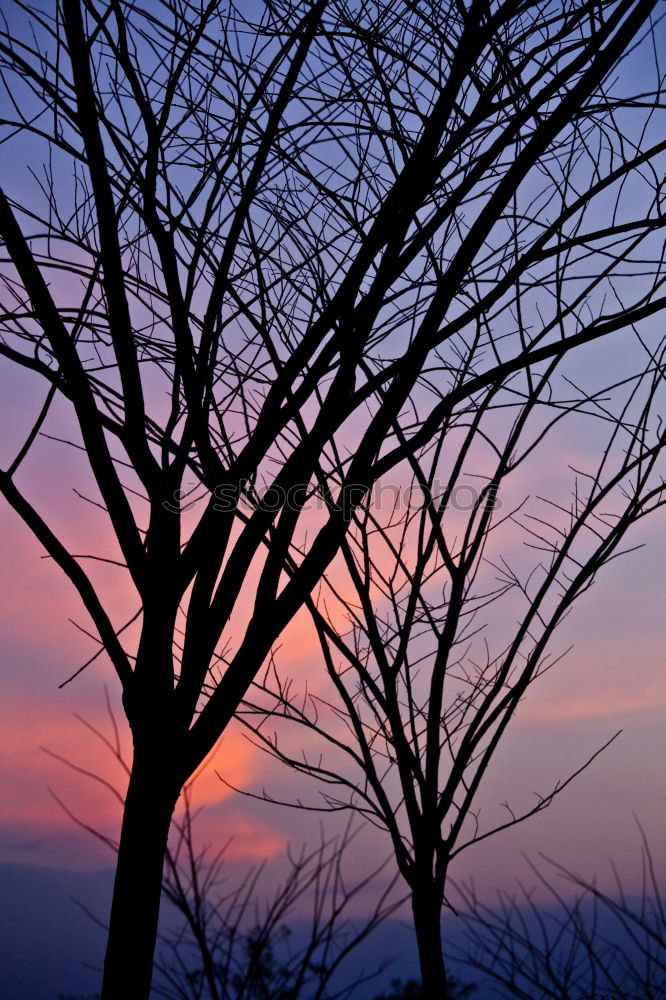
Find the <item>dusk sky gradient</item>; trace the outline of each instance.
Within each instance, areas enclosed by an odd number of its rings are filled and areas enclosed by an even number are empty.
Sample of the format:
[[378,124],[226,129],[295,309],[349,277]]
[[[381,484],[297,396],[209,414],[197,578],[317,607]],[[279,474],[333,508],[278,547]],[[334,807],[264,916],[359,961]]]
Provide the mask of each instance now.
[[[588,870],[609,857],[630,859],[638,845],[632,811],[657,838],[663,822],[664,707],[663,516],[637,527],[632,543],[644,546],[609,566],[555,637],[556,653],[574,645],[567,657],[534,685],[500,750],[482,797],[488,814],[505,800],[526,803],[533,792],[544,792],[574,769],[620,728],[623,735],[545,813],[518,829],[470,852],[460,869],[475,870],[481,854],[493,885],[507,885],[520,868],[519,852],[541,850]],[[46,791],[51,786],[87,823],[110,832],[118,822],[118,811],[109,796],[43,753],[41,746],[89,769],[111,777],[114,763],[93,735],[73,717],[76,712],[95,725],[106,728],[103,686],[108,685],[118,719],[121,715],[113,676],[103,656],[63,690],[57,687],[85,661],[95,647],[68,619],[87,627],[73,591],[12,511],[2,508],[2,533],[4,538],[2,628],[4,638],[3,861],[88,870],[103,862],[104,848],[72,824]],[[73,494],[74,487],[85,493],[84,483],[73,481],[79,461],[68,446],[44,441],[31,468],[34,487],[49,495],[52,523],[66,534],[83,539],[84,551],[103,551],[104,519],[100,511]],[[198,782],[197,796],[214,807],[216,818],[229,811],[239,842],[233,849],[255,861],[280,850],[288,838],[302,835],[303,815],[254,805],[247,820],[248,806],[210,773]],[[256,791],[291,787],[296,778],[250,746],[239,727],[224,737],[216,762],[230,784]],[[315,636],[303,618],[291,626],[281,644],[279,662],[286,672],[316,685],[320,656]],[[106,592],[121,616],[126,611],[121,570],[104,566]],[[571,455],[548,455],[538,493],[553,479],[566,479]],[[6,427],[15,429],[29,408],[25,394],[8,412]],[[302,780],[304,795],[314,798],[315,788]],[[501,852],[502,865],[494,871],[494,851]]]

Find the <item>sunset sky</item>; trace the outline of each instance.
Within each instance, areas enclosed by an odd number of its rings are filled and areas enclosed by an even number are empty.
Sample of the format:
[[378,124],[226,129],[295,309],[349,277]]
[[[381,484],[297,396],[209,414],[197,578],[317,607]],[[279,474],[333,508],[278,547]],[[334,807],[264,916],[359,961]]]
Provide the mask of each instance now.
[[[663,516],[637,526],[632,542],[644,546],[608,567],[556,636],[553,646],[557,652],[575,644],[567,657],[533,686],[501,747],[482,796],[487,815],[500,816],[499,802],[527,805],[533,792],[544,792],[575,769],[620,728],[623,734],[545,813],[516,830],[471,850],[460,861],[461,874],[478,872],[481,884],[506,885],[520,870],[520,851],[543,852],[602,877],[607,857],[620,861],[629,883],[636,888],[639,871],[632,862],[638,843],[633,811],[655,839],[663,821],[664,707]],[[2,630],[4,636],[2,862],[87,870],[107,864],[107,849],[76,827],[47,792],[49,787],[88,824],[112,834],[120,814],[110,795],[43,752],[42,747],[122,784],[122,773],[93,734],[74,717],[74,712],[109,733],[103,692],[106,684],[127,747],[127,738],[115,680],[103,656],[68,686],[58,687],[86,660],[95,646],[69,619],[85,624],[75,593],[10,509],[1,512],[4,544]],[[301,837],[309,819],[300,813],[250,802],[231,793],[210,770],[197,783],[197,797],[210,805],[202,822],[209,837],[218,821],[238,838],[231,851],[255,861],[280,851],[288,839]],[[64,532],[85,537],[91,548],[105,537],[102,513],[75,495],[70,478],[80,472],[78,456],[64,445],[44,441],[34,485],[51,498],[52,521]],[[229,783],[255,792],[265,787],[277,798],[294,786],[295,777],[252,747],[238,726],[224,737],[215,763]],[[285,635],[278,658],[285,672],[316,683],[321,660],[316,638],[302,618]],[[108,598],[122,610],[124,601],[122,578],[114,567],[105,568]],[[11,399],[11,382],[7,382],[10,428],[24,416],[29,397]],[[316,799],[316,787],[300,779],[304,796]],[[562,479],[567,476],[566,456],[560,455]],[[553,476],[552,455],[548,459],[548,475]]]

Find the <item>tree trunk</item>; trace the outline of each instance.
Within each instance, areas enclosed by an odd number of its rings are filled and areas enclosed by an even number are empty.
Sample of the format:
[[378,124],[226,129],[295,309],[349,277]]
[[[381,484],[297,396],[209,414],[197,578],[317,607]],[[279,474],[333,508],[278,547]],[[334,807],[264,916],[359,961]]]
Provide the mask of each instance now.
[[447,985],[441,933],[441,897],[430,883],[427,887],[413,888],[411,900],[419,958],[423,1000],[447,1000]]
[[160,905],[164,858],[171,818],[180,789],[176,787],[166,753],[162,757],[152,748],[148,754],[135,754],[124,809],[105,959],[101,1000],[149,1000]]

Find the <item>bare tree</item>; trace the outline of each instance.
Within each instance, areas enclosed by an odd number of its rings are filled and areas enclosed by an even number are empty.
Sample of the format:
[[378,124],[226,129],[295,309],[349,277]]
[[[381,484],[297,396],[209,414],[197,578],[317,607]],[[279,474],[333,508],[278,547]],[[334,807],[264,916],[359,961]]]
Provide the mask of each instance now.
[[[666,986],[666,912],[649,845],[642,831],[643,886],[639,896],[628,895],[614,866],[615,892],[605,892],[589,880],[546,858],[551,871],[531,865],[548,901],[536,902],[533,891],[522,887],[519,894],[502,893],[496,906],[481,903],[473,885],[457,886],[469,943],[457,958],[476,970],[481,970],[496,987],[496,995],[528,1000],[536,996],[558,1000],[580,1000],[607,996],[619,1000],[658,1000]],[[577,891],[570,899],[571,887]]]
[[[349,973],[349,960],[406,900],[394,891],[399,875],[387,873],[389,857],[351,881],[346,870],[359,830],[348,825],[339,835],[327,838],[322,828],[316,849],[287,847],[282,881],[270,891],[263,886],[267,861],[240,874],[229,865],[230,838],[221,846],[202,843],[198,820],[202,809],[192,806],[201,770],[184,787],[166,848],[162,893],[172,909],[158,938],[157,978],[152,991],[166,1000],[345,1000],[377,978],[392,959],[382,956]],[[104,730],[77,714],[76,718],[95,738],[115,764],[113,780],[43,747],[44,752],[69,769],[91,781],[123,806],[123,793],[117,779],[131,774],[108,691],[104,691],[108,721]],[[51,795],[73,823],[117,853],[119,843],[95,827],[51,790]],[[77,901],[91,919],[104,929],[107,925],[81,902]]]
[[[309,808],[357,813],[388,831],[400,872],[410,890],[425,996],[441,996],[445,974],[440,924],[450,864],[463,850],[544,810],[619,734],[522,810],[505,803],[506,816],[489,824],[478,815],[478,793],[502,737],[531,684],[559,661],[551,649],[553,635],[573,605],[593,584],[600,569],[623,552],[622,543],[629,529],[666,502],[666,490],[658,468],[664,445],[663,429],[655,408],[663,398],[664,349],[637,372],[591,395],[555,398],[548,369],[529,386],[514,387],[516,402],[498,400],[493,390],[450,423],[424,457],[412,460],[414,479],[392,510],[357,510],[342,550],[348,572],[343,583],[324,579],[318,602],[309,601],[331,687],[302,691],[271,664],[255,683],[240,716],[255,731],[255,742],[295,770],[322,783],[321,799]],[[510,497],[511,478],[563,417],[599,420],[610,429],[599,463],[570,473],[571,493],[563,498],[502,507],[500,497]],[[447,437],[457,435],[455,462],[447,453]],[[307,736],[293,739],[285,725],[292,723]],[[494,470],[470,479],[471,469],[493,466]],[[551,415],[531,422],[538,406]],[[467,505],[456,510],[455,494]],[[405,495],[419,501],[404,505]]]
[[[423,457],[421,451],[448,431],[519,398],[548,397],[555,369],[577,348],[618,338],[641,344],[648,380],[660,373],[659,355],[649,344],[650,319],[663,309],[661,166],[666,144],[655,132],[661,77],[648,69],[657,0],[595,0],[591,2],[374,2],[267,0],[236,7],[230,0],[60,0],[46,4],[9,0],[0,39],[5,157],[26,168],[9,174],[0,202],[4,289],[2,356],[43,384],[43,403],[0,479],[3,494],[79,592],[98,642],[118,675],[135,751],[124,809],[102,998],[148,997],[170,815],[181,789],[226,728],[271,649],[341,553],[353,515],[376,481]],[[62,435],[53,413],[70,418],[69,442],[84,451],[93,485],[81,484],[108,519],[116,549],[81,551],[66,545],[49,524],[49,507],[21,481],[38,438]],[[651,465],[660,443],[640,424],[625,474],[637,477],[627,509],[649,507]],[[118,566],[136,600],[126,621],[116,621],[96,569],[100,560]],[[636,84],[621,69],[639,51],[642,76]]]
[[[163,891],[168,900],[183,916],[182,927],[163,936],[157,964],[160,975],[155,990],[169,1000],[344,1000],[373,981],[387,963],[387,956],[353,976],[344,973],[347,961],[403,902],[393,891],[396,879],[385,880],[374,906],[366,917],[351,914],[355,902],[375,884],[387,865],[387,861],[350,883],[343,870],[356,834],[348,827],[339,838],[327,840],[323,836],[317,849],[289,856],[289,871],[271,899],[260,889],[264,866],[252,870],[236,885],[230,886],[224,872],[225,848],[214,852],[196,845],[195,818],[187,792],[167,858]],[[299,921],[301,929],[293,927],[293,920]]]

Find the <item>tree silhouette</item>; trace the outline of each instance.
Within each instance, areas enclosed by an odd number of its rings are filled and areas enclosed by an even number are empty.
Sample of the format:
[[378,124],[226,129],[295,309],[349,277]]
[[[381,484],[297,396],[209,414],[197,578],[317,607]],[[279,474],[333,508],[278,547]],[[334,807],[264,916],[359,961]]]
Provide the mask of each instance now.
[[[443,436],[422,460],[413,459],[414,477],[408,492],[420,500],[413,507],[358,511],[341,549],[348,571],[344,584],[325,575],[318,601],[307,602],[319,637],[330,686],[298,686],[271,661],[246,698],[239,717],[252,729],[254,742],[298,773],[317,780],[321,796],[303,801],[301,790],[296,806],[331,812],[349,811],[388,831],[398,868],[409,890],[426,996],[440,996],[445,975],[441,920],[451,863],[466,849],[545,810],[617,736],[618,732],[524,807],[505,802],[503,815],[480,816],[478,794],[502,739],[531,685],[561,659],[551,648],[553,637],[576,601],[586,594],[603,568],[620,554],[628,531],[665,502],[663,479],[658,470],[664,443],[657,407],[663,380],[662,359],[652,370],[604,388],[603,422],[609,425],[601,459],[570,473],[571,493],[563,498],[500,507],[498,496],[510,497],[513,478],[562,416],[589,409],[590,397],[567,402],[550,424],[524,434],[546,384],[544,376],[522,395],[515,419],[501,426],[492,394],[468,414],[466,427],[443,427]],[[464,466],[490,444],[496,453],[484,459],[488,478],[460,510],[451,504]],[[447,464],[445,437],[459,430],[454,468]],[[261,796],[273,802],[270,788]]]
[[[637,47],[649,53],[656,0],[606,0],[555,5],[529,0],[353,4],[344,0],[269,0],[238,6],[228,0],[61,0],[41,6],[13,0],[4,5],[0,48],[5,156],[15,164],[0,195],[4,290],[2,355],[43,397],[0,480],[3,495],[78,591],[100,645],[118,675],[135,754],[124,807],[102,997],[146,998],[149,994],[165,847],[179,791],[225,730],[280,635],[302,610],[341,551],[355,513],[379,478],[398,475],[434,441],[495,408],[550,396],[555,369],[577,349],[618,335],[633,342],[648,382],[663,371],[649,321],[664,308],[660,165],[666,144],[653,134],[660,79],[630,83],[618,69]],[[83,488],[106,515],[114,545],[85,553],[67,544],[51,526],[49,506],[24,477],[38,440],[60,436],[66,418],[70,443],[85,455],[91,479]],[[651,471],[663,438],[644,422],[634,433],[631,506],[642,515],[656,499]],[[97,572],[99,560],[118,567],[135,602],[133,614],[121,622]],[[434,963],[423,980],[432,995],[443,989],[443,968]]]
[[641,828],[643,869],[642,890],[636,897],[628,894],[614,865],[615,886],[612,892],[603,891],[593,882],[545,857],[548,867],[529,864],[546,894],[547,903],[535,901],[533,891],[521,886],[518,894],[502,892],[495,906],[481,902],[472,884],[458,886],[467,941],[459,950],[458,959],[475,970],[482,971],[499,996],[529,1000],[536,996],[561,1000],[603,1000],[658,1000],[666,985],[666,911],[649,844]]
[[[157,964],[160,975],[155,991],[166,1000],[311,1000],[346,1000],[356,995],[359,988],[367,989],[389,961],[383,955],[353,976],[345,972],[347,960],[380,928],[384,920],[397,910],[402,901],[393,891],[396,879],[385,880],[374,909],[362,918],[349,913],[358,897],[379,879],[387,865],[386,860],[351,883],[344,872],[356,834],[348,827],[339,838],[323,839],[316,849],[289,855],[287,873],[273,895],[262,899],[261,886],[263,866],[250,871],[236,884],[229,884],[224,872],[225,850],[213,851],[196,843],[196,812],[192,808],[188,787],[167,855],[163,894],[183,917],[183,925],[163,936]],[[299,911],[305,908],[306,916],[294,927]]]

